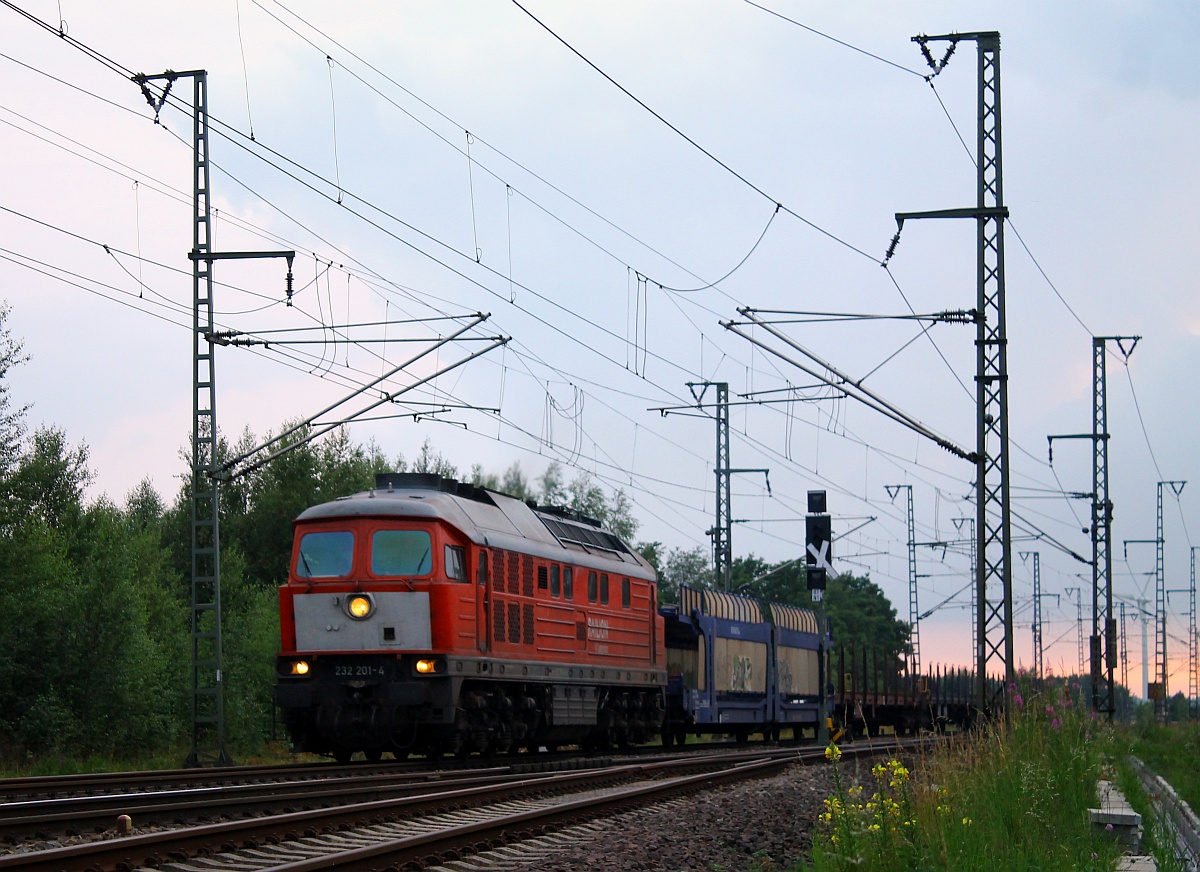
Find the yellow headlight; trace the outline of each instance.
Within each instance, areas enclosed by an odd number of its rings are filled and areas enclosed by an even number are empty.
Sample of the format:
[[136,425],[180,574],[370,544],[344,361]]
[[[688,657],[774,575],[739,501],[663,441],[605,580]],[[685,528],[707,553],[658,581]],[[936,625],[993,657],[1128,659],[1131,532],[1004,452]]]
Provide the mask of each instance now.
[[291,674],[296,675],[304,675],[308,674],[310,667],[306,661],[296,661],[291,664]]
[[347,612],[351,618],[358,619],[364,619],[370,615],[373,610],[373,603],[371,599],[364,595],[353,595],[347,601],[346,606]]
[[436,660],[430,659],[421,659],[416,662],[416,671],[421,674],[431,674],[436,672],[438,664]]

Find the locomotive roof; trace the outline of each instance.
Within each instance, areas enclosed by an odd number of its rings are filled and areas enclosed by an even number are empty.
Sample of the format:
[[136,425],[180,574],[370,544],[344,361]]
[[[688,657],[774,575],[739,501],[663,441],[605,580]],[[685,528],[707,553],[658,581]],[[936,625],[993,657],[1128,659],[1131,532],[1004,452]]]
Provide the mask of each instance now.
[[[564,560],[653,579],[654,569],[615,534],[602,529],[597,521],[558,507],[539,507],[505,494],[427,473],[389,473],[376,476],[376,488],[310,507],[297,517],[296,522],[357,517],[385,517],[442,520],[455,527],[477,545],[526,552],[553,560]],[[624,564],[618,570],[612,566],[613,562]]]

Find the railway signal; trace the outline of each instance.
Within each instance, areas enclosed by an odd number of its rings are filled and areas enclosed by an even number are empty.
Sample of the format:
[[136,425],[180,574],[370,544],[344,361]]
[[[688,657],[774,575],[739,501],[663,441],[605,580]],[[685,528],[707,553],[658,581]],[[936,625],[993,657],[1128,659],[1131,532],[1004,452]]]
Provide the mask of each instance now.
[[827,585],[828,576],[833,573],[831,548],[832,544],[831,516],[826,512],[826,491],[808,491],[808,514],[806,518],[806,551],[805,556],[807,575],[807,587],[811,591],[814,602],[821,602]]

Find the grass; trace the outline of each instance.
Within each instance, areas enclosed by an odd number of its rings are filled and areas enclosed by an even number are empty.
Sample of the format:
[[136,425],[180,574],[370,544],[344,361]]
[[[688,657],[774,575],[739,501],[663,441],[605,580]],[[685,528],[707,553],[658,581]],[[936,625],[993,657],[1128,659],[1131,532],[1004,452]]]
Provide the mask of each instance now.
[[1060,686],[1040,692],[1010,690],[1008,703],[1013,713],[1011,726],[992,725],[907,765],[895,760],[875,766],[859,784],[847,783],[834,745],[826,752],[834,767],[836,790],[826,801],[810,859],[796,868],[810,872],[941,870],[1038,870],[1042,872],[1113,869],[1120,851],[1114,840],[1089,825],[1086,809],[1097,804],[1096,783],[1102,777],[1116,777],[1114,735],[1071,697],[1069,690]]
[[1200,723],[1186,722],[1161,725],[1154,722],[1152,717],[1144,717],[1128,734],[1130,752],[1139,758],[1156,774],[1165,778],[1194,810],[1200,807]]
[[[19,777],[44,777],[58,775],[168,770],[181,768],[191,747],[181,746],[173,749],[149,751],[134,755],[92,755],[82,758],[75,758],[58,755],[31,756],[22,761],[0,760],[0,778]],[[315,762],[323,758],[305,754],[296,755],[289,752],[286,742],[271,742],[258,752],[242,756],[234,749],[229,750],[236,765],[262,765]]]
[[1141,814],[1143,822],[1143,835],[1140,848],[1141,854],[1152,855],[1156,858],[1158,872],[1184,872],[1184,868],[1176,856],[1172,843],[1172,837],[1159,822],[1134,770],[1127,762],[1122,761],[1116,782],[1118,787],[1136,812]]

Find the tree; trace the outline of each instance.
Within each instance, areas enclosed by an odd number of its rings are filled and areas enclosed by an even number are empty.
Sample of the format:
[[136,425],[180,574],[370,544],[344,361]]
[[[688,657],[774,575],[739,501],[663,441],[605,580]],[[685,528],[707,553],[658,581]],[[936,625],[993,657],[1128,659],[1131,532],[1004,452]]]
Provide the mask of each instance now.
[[8,481],[9,510],[14,510],[27,520],[32,516],[38,517],[51,527],[62,530],[70,528],[77,524],[82,510],[83,491],[94,477],[87,467],[88,450],[85,444],[70,449],[64,432],[55,427],[42,427],[35,432],[19,459],[15,470]]
[[419,454],[412,466],[412,471],[418,473],[428,473],[440,475],[445,478],[452,479],[457,478],[457,467],[451,463],[442,455],[433,448],[430,439],[426,438],[422,444]]
[[689,550],[673,548],[667,554],[659,580],[659,603],[678,602],[678,592],[681,585],[703,588],[713,588],[713,571],[709,557],[704,549],[698,546]]
[[13,407],[9,393],[8,375],[12,368],[28,360],[21,343],[13,339],[5,324],[11,310],[7,303],[0,302],[0,481],[6,479],[14,466],[20,451],[24,428],[24,417],[30,406]]
[[136,530],[158,529],[161,525],[167,507],[149,479],[145,478],[126,495],[124,510],[125,517]]
[[897,612],[881,589],[867,577],[843,573],[829,580],[824,596],[826,612],[832,625],[835,649],[840,646],[847,650],[868,648],[898,659],[908,650],[910,626],[897,618]]
[[469,481],[472,485],[505,494],[514,498],[524,501],[535,498],[527,478],[520,466],[519,461],[515,461],[500,475],[485,472],[480,463],[473,464]]
[[504,472],[500,485],[500,490],[505,493],[518,499],[527,500],[532,497],[532,489],[518,461],[514,461]]
[[538,480],[541,488],[540,497],[540,502],[545,505],[567,505],[567,491],[563,479],[562,466],[556,461],[550,463]]
[[652,566],[655,571],[661,575],[662,567],[662,563],[664,556],[662,543],[657,541],[652,541],[648,542],[638,542],[632,547]]

